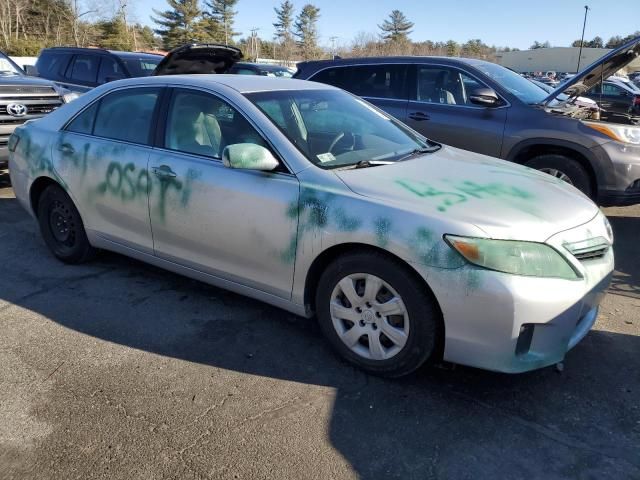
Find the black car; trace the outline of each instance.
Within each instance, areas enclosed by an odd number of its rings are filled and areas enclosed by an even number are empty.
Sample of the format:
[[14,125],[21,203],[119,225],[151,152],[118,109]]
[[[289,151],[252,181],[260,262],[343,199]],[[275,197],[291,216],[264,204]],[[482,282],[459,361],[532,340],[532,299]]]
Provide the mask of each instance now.
[[595,101],[604,109],[613,112],[640,115],[640,90],[632,82],[628,82],[612,80],[607,80],[595,86],[583,95]]
[[59,85],[72,91],[83,93],[95,87],[111,81],[125,78],[149,76],[164,57],[162,55],[145,53],[116,51],[94,48],[55,47],[42,50],[38,58],[34,71],[29,73],[34,73],[39,77],[54,81]]

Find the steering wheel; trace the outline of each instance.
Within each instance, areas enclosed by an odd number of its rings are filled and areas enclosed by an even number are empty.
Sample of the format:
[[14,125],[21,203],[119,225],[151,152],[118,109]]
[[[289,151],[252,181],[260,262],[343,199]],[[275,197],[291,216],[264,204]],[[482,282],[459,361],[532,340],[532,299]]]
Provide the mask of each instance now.
[[345,150],[353,150],[355,146],[355,137],[352,133],[343,131],[336,135],[336,136],[332,141],[328,149],[328,153],[333,153],[333,150],[342,139],[348,136],[351,138],[351,144]]

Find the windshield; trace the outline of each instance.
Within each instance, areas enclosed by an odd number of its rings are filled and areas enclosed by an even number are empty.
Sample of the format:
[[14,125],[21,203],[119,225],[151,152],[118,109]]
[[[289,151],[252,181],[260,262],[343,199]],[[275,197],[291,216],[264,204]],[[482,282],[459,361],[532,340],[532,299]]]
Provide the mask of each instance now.
[[140,77],[149,76],[154,70],[163,57],[159,56],[151,56],[147,57],[127,57],[122,59],[131,75],[134,77]]
[[541,102],[548,97],[548,93],[543,90],[539,87],[515,72],[496,64],[484,63],[473,64],[475,67],[498,83],[504,88],[517,97],[523,102],[529,104],[536,104]]
[[4,55],[0,53],[0,75],[21,75],[23,74],[22,70],[17,67],[14,62]]
[[289,139],[314,165],[327,169],[382,162],[386,163],[400,160],[423,149],[434,148],[434,144],[422,139],[398,122],[365,102],[345,92],[337,90],[302,90],[298,91],[275,91],[252,93],[246,95]]

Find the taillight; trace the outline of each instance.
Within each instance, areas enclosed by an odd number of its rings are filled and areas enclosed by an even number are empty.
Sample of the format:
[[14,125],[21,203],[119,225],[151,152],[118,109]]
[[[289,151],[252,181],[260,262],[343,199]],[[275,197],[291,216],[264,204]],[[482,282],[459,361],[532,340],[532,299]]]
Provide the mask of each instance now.
[[634,100],[634,105],[636,106],[640,106],[640,96],[636,96]]

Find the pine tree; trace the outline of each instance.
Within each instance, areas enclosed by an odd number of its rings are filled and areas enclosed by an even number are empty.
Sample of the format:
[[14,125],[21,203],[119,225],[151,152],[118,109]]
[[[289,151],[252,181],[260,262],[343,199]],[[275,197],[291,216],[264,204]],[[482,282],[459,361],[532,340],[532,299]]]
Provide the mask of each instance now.
[[176,47],[190,42],[194,40],[198,40],[203,37],[202,30],[201,17],[202,13],[198,4],[198,0],[167,0],[170,9],[162,12],[155,10],[152,11],[159,17],[151,19],[161,27],[153,31],[162,37],[163,45],[165,49],[172,49]]
[[408,36],[412,31],[414,23],[410,22],[400,10],[393,10],[390,14],[388,20],[384,20],[383,24],[378,26],[382,31],[382,39],[389,41],[399,41],[408,40]]
[[290,60],[295,47],[293,35],[294,16],[293,18],[294,6],[289,0],[284,0],[281,4],[279,10],[276,6],[274,9],[277,20],[273,25],[275,29],[275,40],[280,43],[281,57],[286,61]]
[[298,39],[298,45],[300,48],[302,57],[306,60],[315,58],[318,52],[318,41],[317,22],[320,15],[320,9],[312,4],[306,4],[302,9],[295,22],[295,35]]
[[211,0],[209,1],[205,1],[205,5],[208,9],[206,13],[208,17],[220,26],[224,36],[224,43],[228,44],[233,41],[234,36],[240,35],[240,33],[233,30],[234,17],[238,11],[233,10],[238,1],[239,0]]

